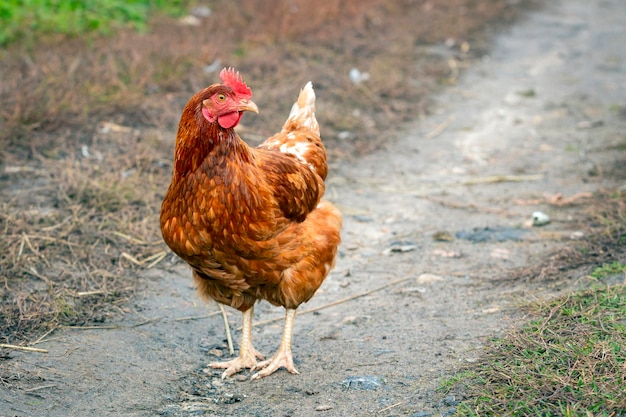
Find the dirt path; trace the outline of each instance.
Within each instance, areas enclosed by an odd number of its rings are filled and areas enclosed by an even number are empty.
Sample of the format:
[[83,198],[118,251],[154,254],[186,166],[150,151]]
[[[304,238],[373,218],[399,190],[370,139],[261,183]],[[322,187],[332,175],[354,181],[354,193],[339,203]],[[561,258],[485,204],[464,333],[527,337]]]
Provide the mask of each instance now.
[[[562,207],[548,204],[545,194],[569,196],[623,183],[626,173],[624,146],[626,92],[626,10],[620,0],[573,0],[551,3],[496,38],[492,52],[437,98],[436,114],[409,127],[403,138],[385,149],[353,164],[332,167],[328,195],[345,213],[344,241],[336,269],[304,311],[390,284],[380,291],[311,314],[301,314],[296,321],[294,353],[301,376],[280,372],[262,381],[220,380],[218,372],[203,373],[203,366],[218,353],[229,355],[223,342],[223,325],[219,315],[190,320],[219,310],[215,305],[206,306],[194,295],[188,270],[180,263],[165,264],[168,270],[154,270],[140,277],[140,289],[123,321],[108,330],[60,330],[38,347],[50,350],[48,354],[18,353],[13,361],[22,389],[0,392],[0,416],[177,416],[200,415],[237,416],[298,416],[397,415],[424,416],[450,413],[457,399],[441,399],[434,391],[442,375],[479,356],[485,339],[502,331],[516,315],[515,303],[553,289],[522,283],[499,284],[511,269],[535,263],[557,245],[567,245],[580,217],[581,205]],[[280,339],[281,320],[255,328],[256,347],[264,353],[274,352]],[[519,229],[536,210],[547,213],[553,220],[547,227]],[[282,316],[283,312],[262,302],[256,310],[256,321]],[[241,317],[233,312],[230,323],[237,326]],[[448,234],[452,241],[434,239]]]

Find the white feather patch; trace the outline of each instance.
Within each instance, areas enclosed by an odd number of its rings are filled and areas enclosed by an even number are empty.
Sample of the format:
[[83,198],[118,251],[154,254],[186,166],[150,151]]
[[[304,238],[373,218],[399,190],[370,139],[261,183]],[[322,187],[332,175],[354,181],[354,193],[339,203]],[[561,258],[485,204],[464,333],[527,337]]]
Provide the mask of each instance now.
[[[285,143],[282,144],[279,149],[281,152],[294,155],[301,163],[305,164],[315,173],[315,167],[306,160],[305,155],[308,151],[311,146],[309,142],[296,142],[291,144]],[[295,136],[292,132],[287,136],[291,135]]]

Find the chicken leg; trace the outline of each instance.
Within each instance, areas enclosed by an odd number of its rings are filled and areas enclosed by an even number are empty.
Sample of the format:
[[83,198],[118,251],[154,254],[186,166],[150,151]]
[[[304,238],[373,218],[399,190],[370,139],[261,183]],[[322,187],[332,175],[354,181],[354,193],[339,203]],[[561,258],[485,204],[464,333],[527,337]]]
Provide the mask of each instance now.
[[215,362],[208,365],[212,368],[226,368],[221,377],[224,379],[233,375],[245,368],[256,369],[257,365],[256,358],[263,359],[265,357],[255,349],[252,344],[252,327],[253,307],[250,308],[242,313],[242,336],[239,351],[239,357],[229,361],[223,362]]
[[287,309],[286,313],[284,329],[281,343],[276,354],[270,359],[257,364],[254,369],[261,369],[260,371],[252,375],[251,380],[260,379],[270,375],[281,367],[283,367],[292,374],[299,374],[293,363],[293,358],[291,349],[291,345],[293,330],[293,326],[296,314],[296,309]]

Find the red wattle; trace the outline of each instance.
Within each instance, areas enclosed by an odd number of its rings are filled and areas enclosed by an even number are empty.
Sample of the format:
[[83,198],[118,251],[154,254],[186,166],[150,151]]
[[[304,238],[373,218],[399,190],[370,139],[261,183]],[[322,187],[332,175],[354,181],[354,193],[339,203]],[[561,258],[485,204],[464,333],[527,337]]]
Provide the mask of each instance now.
[[218,117],[218,123],[219,123],[221,127],[226,129],[235,127],[239,122],[241,118],[242,114],[242,112],[232,112]]

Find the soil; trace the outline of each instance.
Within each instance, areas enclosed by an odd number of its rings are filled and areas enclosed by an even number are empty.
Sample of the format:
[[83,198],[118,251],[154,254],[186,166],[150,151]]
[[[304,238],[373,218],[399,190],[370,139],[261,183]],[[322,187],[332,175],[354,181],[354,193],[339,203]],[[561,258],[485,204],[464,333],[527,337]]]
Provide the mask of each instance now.
[[[296,319],[293,351],[300,376],[281,371],[259,381],[248,381],[249,373],[223,381],[218,370],[205,370],[206,364],[229,355],[217,304],[204,304],[195,293],[188,268],[171,255],[157,268],[142,273],[126,315],[101,329],[60,329],[38,346],[50,353],[13,352],[11,362],[15,383],[0,392],[0,416],[189,416],[194,415],[245,416],[450,415],[461,396],[441,396],[436,390],[443,378],[480,357],[483,344],[518,322],[520,303],[576,287],[585,274],[582,270],[558,280],[511,280],[511,272],[538,264],[553,251],[573,244],[580,237],[583,212],[591,192],[622,187],[626,172],[626,80],[626,10],[620,0],[549,2],[497,36],[488,54],[436,97],[433,114],[409,125],[400,139],[352,163],[334,163],[329,174],[327,195],[344,213],[343,241],[335,270]],[[265,354],[272,354],[281,339],[283,311],[261,302],[255,310],[255,322],[277,319],[254,327],[255,347]],[[548,214],[551,222],[542,226],[531,226],[534,211]],[[239,313],[228,311],[236,344],[239,337]]]

